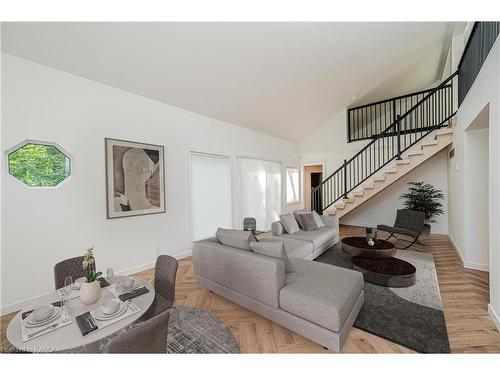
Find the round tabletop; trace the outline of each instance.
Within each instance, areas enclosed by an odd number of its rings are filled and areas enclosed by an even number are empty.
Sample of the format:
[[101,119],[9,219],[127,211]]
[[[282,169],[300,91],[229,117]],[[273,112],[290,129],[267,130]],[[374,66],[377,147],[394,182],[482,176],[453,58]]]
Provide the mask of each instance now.
[[355,236],[351,237],[346,237],[341,240],[342,246],[342,250],[352,256],[360,256],[374,258],[387,258],[395,256],[397,250],[396,249],[393,243],[382,239],[377,239],[372,247],[369,245],[365,237]]
[[[83,305],[78,297],[70,300],[68,306],[70,307],[72,323],[37,337],[25,342],[22,341],[21,326],[22,310],[12,319],[8,326],[6,334],[9,341],[13,346],[20,350],[30,352],[60,351],[71,350],[97,342],[111,334],[120,330],[134,322],[144,314],[153,302],[155,295],[154,288],[148,283],[142,280],[141,283],[150,291],[131,300],[140,310],[140,311],[97,330],[85,336],[83,336],[75,320],[75,317],[89,311],[95,310],[103,304],[106,300],[116,298],[108,288],[103,288],[100,300],[93,305]],[[40,302],[35,307],[61,300],[58,293],[59,292],[55,291],[37,299]]]

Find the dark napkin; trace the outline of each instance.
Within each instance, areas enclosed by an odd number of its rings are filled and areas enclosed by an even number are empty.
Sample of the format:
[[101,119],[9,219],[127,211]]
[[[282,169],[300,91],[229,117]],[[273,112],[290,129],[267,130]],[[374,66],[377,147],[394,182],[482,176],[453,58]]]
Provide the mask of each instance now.
[[137,297],[144,294],[148,293],[149,291],[146,287],[142,287],[130,292],[129,292],[122,294],[118,297],[123,301]]
[[98,329],[98,328],[93,319],[89,311],[85,313],[80,315],[75,318],[76,321],[81,331],[83,336]]
[[104,278],[103,277],[99,277],[97,280],[99,283],[101,288],[104,288],[110,286],[109,282]]
[[[32,310],[26,311],[22,313],[22,318],[23,320],[28,316],[35,310],[33,308]],[[57,302],[50,303],[56,307],[61,307],[61,301],[57,301]]]

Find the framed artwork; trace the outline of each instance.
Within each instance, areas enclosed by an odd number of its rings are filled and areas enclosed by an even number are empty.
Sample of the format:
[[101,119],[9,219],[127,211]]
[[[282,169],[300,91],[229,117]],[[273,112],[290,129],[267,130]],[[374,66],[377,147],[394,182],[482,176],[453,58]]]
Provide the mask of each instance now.
[[106,178],[107,210],[107,219],[162,213],[166,212],[165,191],[164,146],[107,138],[105,138]]

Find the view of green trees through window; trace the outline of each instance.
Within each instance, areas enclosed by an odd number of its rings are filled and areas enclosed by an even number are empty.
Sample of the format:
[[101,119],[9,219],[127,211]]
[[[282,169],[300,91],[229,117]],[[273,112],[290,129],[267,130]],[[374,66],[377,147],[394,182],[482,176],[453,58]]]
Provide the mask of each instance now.
[[50,145],[28,143],[12,152],[8,156],[9,173],[26,184],[33,187],[52,187],[57,185],[70,175],[70,159],[62,152],[54,146]]

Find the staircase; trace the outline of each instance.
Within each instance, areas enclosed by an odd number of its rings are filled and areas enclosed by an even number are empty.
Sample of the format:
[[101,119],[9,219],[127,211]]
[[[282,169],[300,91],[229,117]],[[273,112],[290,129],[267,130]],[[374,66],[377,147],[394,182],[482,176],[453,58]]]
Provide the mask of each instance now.
[[[312,191],[311,200],[311,207],[318,212],[324,213],[341,217],[365,202],[415,168],[431,158],[451,144],[453,135],[452,124],[452,119],[456,112],[454,108],[452,90],[453,78],[458,74],[456,72],[434,89],[425,92],[419,100],[406,111],[400,114],[393,110],[395,119],[390,125],[377,134],[370,136],[372,140],[349,160],[345,160],[343,164]],[[362,117],[366,123],[367,116]]]
[[449,128],[444,129],[438,130],[407,152],[403,158],[392,163],[385,170],[381,170],[380,173],[360,186],[355,190],[345,199],[341,199],[324,212],[330,215],[334,215],[339,218],[356,208],[389,186],[396,181],[421,164],[428,160],[441,151],[449,146],[452,142],[453,129]]

